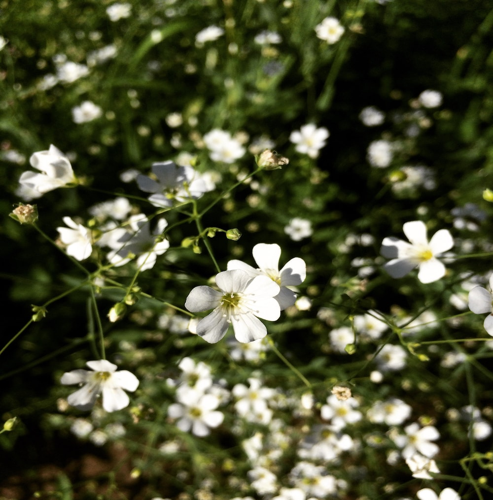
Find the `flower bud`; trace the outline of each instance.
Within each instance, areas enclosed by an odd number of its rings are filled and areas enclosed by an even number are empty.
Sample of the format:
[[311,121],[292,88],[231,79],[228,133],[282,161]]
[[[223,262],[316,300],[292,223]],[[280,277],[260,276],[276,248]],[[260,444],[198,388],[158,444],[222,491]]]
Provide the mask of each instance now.
[[11,431],[14,427],[16,425],[17,417],[14,417],[9,419],[5,422],[3,427],[4,431]]
[[264,152],[256,157],[257,166],[266,170],[270,170],[281,169],[283,165],[289,164],[289,159],[280,155],[275,151],[269,150],[265,150]]
[[126,311],[126,307],[124,303],[116,303],[110,310],[108,314],[108,319],[109,317],[110,322],[115,322],[121,319],[125,315]]
[[137,302],[138,298],[137,296],[133,294],[130,294],[126,296],[124,300],[125,304],[131,306],[133,305]]
[[27,204],[28,205],[19,204],[19,206],[15,209],[13,211],[10,215],[10,217],[17,221],[21,224],[31,224],[35,223],[38,219],[38,214],[37,205],[33,205]]
[[31,305],[33,313],[34,313],[32,316],[32,320],[35,322],[41,321],[42,319],[46,317],[47,311],[45,307],[41,306]]
[[346,353],[351,355],[355,353],[356,352],[356,348],[355,344],[347,344],[345,347],[345,351]]
[[237,228],[233,228],[235,229],[230,229],[226,231],[226,237],[231,240],[236,241],[237,241],[241,238],[242,234]]
[[183,239],[181,243],[181,247],[186,248],[190,247],[195,242],[195,238],[190,237],[186,237],[188,238]]
[[331,392],[339,401],[343,401],[347,400],[352,397],[352,394],[350,388],[344,386],[336,385],[338,386],[334,386]]
[[489,189],[485,189],[483,192],[483,198],[484,200],[489,202],[493,202],[493,191]]
[[207,237],[211,238],[215,237],[217,230],[216,228],[208,228],[207,231]]

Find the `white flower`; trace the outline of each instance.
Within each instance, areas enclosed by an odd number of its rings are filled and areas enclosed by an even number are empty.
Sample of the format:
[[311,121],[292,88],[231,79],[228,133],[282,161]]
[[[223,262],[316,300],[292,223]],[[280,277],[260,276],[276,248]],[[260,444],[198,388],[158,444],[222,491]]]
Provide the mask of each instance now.
[[224,29],[213,25],[207,27],[196,34],[195,40],[198,45],[201,45],[209,41],[215,41],[224,34]]
[[105,360],[91,361],[85,363],[94,371],[89,371],[81,369],[65,373],[60,380],[63,385],[84,384],[82,388],[70,395],[67,400],[70,405],[82,410],[88,410],[93,406],[100,393],[102,393],[103,401],[103,408],[108,412],[116,411],[126,407],[129,403],[129,399],[124,390],[133,392],[137,389],[139,382],[137,378],[130,372],[125,370],[117,372],[117,366]]
[[434,479],[428,472],[436,473],[440,473],[435,461],[431,459],[427,458],[417,453],[406,459],[407,464],[411,470],[413,477],[423,479]]
[[108,438],[107,434],[101,430],[98,429],[93,432],[89,435],[89,439],[94,445],[98,446],[102,446],[107,442]]
[[329,461],[334,459],[344,451],[350,450],[354,445],[352,438],[346,434],[342,434],[338,428],[334,426],[324,425],[315,425],[311,434],[302,441],[301,447],[298,451],[299,456],[304,459]]
[[258,466],[251,470],[247,474],[248,478],[251,482],[250,485],[259,495],[263,495],[272,494],[277,490],[277,478],[272,472],[262,467]]
[[181,203],[189,199],[195,199],[199,198],[206,192],[210,190],[208,184],[199,173],[189,166],[177,166],[173,161],[165,161],[167,162],[154,163],[151,168],[156,180],[143,175],[137,175],[137,182],[140,189],[145,192],[152,193],[148,199],[154,206],[161,207],[172,207],[176,202]]
[[59,150],[55,146],[51,145],[48,151],[35,152],[30,158],[30,165],[43,173],[40,174],[29,171],[22,174],[19,180],[20,184],[25,187],[43,194],[57,188],[66,186],[69,184],[76,183],[76,179],[73,172],[70,162],[64,154]]
[[[65,83],[71,83],[89,74],[89,69],[86,65],[75,63],[76,62],[67,61],[57,67],[57,73],[56,77],[60,82]],[[48,82],[44,81],[45,87],[47,83],[53,83],[54,79],[50,79],[53,80]]]
[[166,122],[169,127],[174,128],[181,126],[183,123],[183,117],[181,113],[180,113],[174,112],[176,113],[171,113],[166,116],[165,119]]
[[403,226],[403,231],[411,243],[410,244],[394,237],[388,237],[383,240],[382,244],[381,253],[384,257],[392,259],[383,266],[392,278],[401,278],[407,274],[416,267],[419,267],[418,279],[423,283],[430,283],[436,281],[445,275],[445,267],[436,257],[452,248],[454,244],[451,234],[448,230],[439,230],[432,238],[429,243],[427,237],[427,230],[425,224],[421,221],[406,222]]
[[2,36],[0,36],[0,51],[2,51],[7,44],[8,42],[9,41]]
[[290,136],[290,141],[296,145],[296,151],[307,155],[312,158],[317,158],[319,154],[319,150],[325,146],[326,140],[330,135],[328,130],[323,127],[317,129],[316,125],[312,124],[308,124],[301,127],[300,131],[293,131]]
[[255,43],[262,45],[277,44],[281,43],[282,39],[280,35],[276,32],[265,30],[256,35],[254,39]]
[[47,74],[42,77],[41,81],[37,84],[37,88],[42,91],[45,91],[50,89],[54,87],[59,81],[58,77],[52,74]]
[[[484,321],[484,328],[489,335],[493,336],[493,296],[489,291],[482,287],[477,286],[469,292],[468,305],[471,311],[476,314],[481,314],[488,313]],[[490,288],[493,287],[493,275],[489,279]]]
[[218,129],[214,129],[204,135],[203,139],[206,146],[210,151],[210,156],[212,160],[230,164],[243,156],[246,150],[237,139],[233,138],[229,132]]
[[70,430],[76,437],[81,438],[85,438],[91,433],[93,429],[93,425],[89,421],[85,419],[78,418],[75,419],[70,428]]
[[87,61],[89,66],[93,66],[97,64],[101,64],[115,57],[117,53],[117,49],[115,45],[111,44],[99,49],[88,53],[87,57]]
[[334,395],[332,395],[327,398],[327,405],[323,405],[321,409],[321,417],[325,420],[331,420],[332,425],[335,430],[339,430],[349,424],[355,423],[361,420],[362,416],[361,412],[354,409],[360,406],[354,398],[350,398],[346,400],[340,400]]
[[61,241],[67,246],[66,250],[67,254],[73,257],[77,260],[81,261],[89,257],[92,251],[92,239],[90,230],[81,225],[76,223],[69,217],[64,217],[62,221],[70,228],[60,227],[56,229],[60,234]]
[[268,277],[280,286],[280,292],[275,298],[278,302],[282,311],[296,302],[296,294],[287,287],[300,285],[306,279],[306,266],[304,261],[300,258],[292,258],[279,272],[279,261],[281,253],[281,249],[279,245],[275,244],[265,244],[261,243],[254,246],[252,252],[258,268],[256,269],[241,261],[237,260],[232,260],[228,262],[227,269],[232,270],[238,269],[244,271],[252,278],[263,275]]
[[345,30],[337,18],[331,17],[326,17],[322,22],[315,27],[316,34],[318,38],[327,41],[328,44],[333,44],[339,41]]
[[104,202],[100,203],[89,208],[89,213],[94,217],[104,219],[110,217],[116,220],[124,220],[132,209],[131,205],[127,198],[122,197],[118,197],[118,198]]
[[456,491],[451,488],[446,488],[441,491],[440,495],[437,495],[431,488],[425,488],[417,491],[416,495],[419,500],[461,500],[460,495]]
[[291,483],[296,487],[302,489],[308,497],[322,498],[330,494],[336,493],[336,481],[334,476],[330,475],[325,475],[326,469],[322,466],[318,466],[308,462],[299,462],[291,471],[289,475]]
[[72,113],[73,121],[78,124],[85,123],[92,121],[102,116],[102,108],[96,105],[90,101],[85,101],[79,106],[77,106],[72,109]]
[[442,103],[442,95],[439,91],[431,90],[425,90],[419,95],[418,100],[424,107],[429,108],[434,108],[439,107]]
[[199,312],[214,309],[212,313],[200,320],[197,326],[197,334],[204,338],[207,342],[217,343],[226,333],[231,322],[238,342],[249,342],[263,338],[268,333],[266,328],[257,318],[274,321],[280,317],[280,305],[274,298],[280,293],[280,287],[272,280],[265,276],[258,276],[252,279],[248,274],[240,270],[232,270],[219,273],[216,277],[216,283],[221,292],[206,286],[200,286],[193,289],[187,298],[185,306],[190,312]]
[[198,392],[203,393],[212,386],[213,381],[212,380],[211,371],[209,366],[202,362],[195,363],[195,361],[189,357],[185,357],[180,362],[178,366],[182,371],[180,378],[180,382],[185,386],[193,388]]
[[392,398],[385,401],[376,401],[368,411],[367,415],[370,421],[376,423],[384,423],[390,426],[393,425],[401,425],[411,414],[412,408],[401,400],[396,398]]
[[223,422],[224,416],[221,412],[215,410],[219,405],[219,399],[210,393],[205,395],[201,392],[186,386],[181,386],[177,392],[177,399],[180,403],[175,403],[169,406],[168,411],[169,417],[180,419],[175,423],[179,429],[185,432],[191,431],[195,436],[207,436],[210,432],[209,428],[213,428],[217,427]]
[[246,416],[250,413],[255,413],[260,414],[268,409],[267,401],[275,395],[275,391],[272,388],[262,387],[262,382],[258,379],[252,377],[248,379],[250,386],[249,388],[242,384],[238,384],[233,387],[232,393],[238,400],[235,404],[235,408],[239,415]]
[[387,344],[381,349],[375,359],[381,371],[396,371],[401,369],[405,367],[406,363],[407,354],[406,350],[402,347],[398,345]]
[[131,13],[132,5],[128,3],[115,3],[108,7],[107,6],[106,12],[111,21],[115,22],[121,19],[130,17]]
[[382,168],[386,168],[391,164],[393,157],[393,151],[392,144],[385,140],[379,140],[371,142],[368,148],[367,153],[367,158],[369,162],[372,167]]
[[376,339],[380,338],[383,332],[388,329],[388,325],[382,320],[377,319],[379,315],[378,312],[370,310],[369,312],[370,314],[358,315],[354,316],[354,326],[358,332],[364,334],[368,335],[371,339]]
[[290,236],[293,241],[299,241],[304,238],[311,236],[313,233],[311,222],[308,220],[296,217],[291,219],[288,225],[284,227],[284,232]]
[[403,449],[401,453],[404,459],[407,459],[418,453],[428,458],[431,458],[437,454],[440,448],[435,444],[431,442],[440,438],[440,434],[436,428],[432,426],[427,426],[420,428],[419,423],[414,423],[404,428],[406,435],[396,435],[393,439],[397,446]]
[[272,500],[304,500],[306,499],[306,495],[304,491],[298,488],[282,488],[281,487],[279,496],[272,498]]
[[353,330],[349,327],[342,327],[332,330],[329,334],[329,340],[332,348],[337,352],[344,353],[346,345],[354,343],[354,334]]
[[106,237],[100,239],[99,244],[108,246],[113,249],[108,253],[107,257],[110,262],[117,267],[125,264],[130,261],[132,257],[139,254],[136,263],[141,272],[152,268],[155,264],[158,255],[162,255],[169,247],[169,241],[165,239],[161,239],[161,236],[168,223],[164,218],[159,219],[154,230],[151,235],[150,226],[150,222],[144,214],[137,214],[130,217],[127,229],[121,228],[112,229]]
[[370,106],[362,109],[359,115],[360,120],[365,126],[372,127],[380,125],[384,122],[385,118],[385,114],[374,106]]

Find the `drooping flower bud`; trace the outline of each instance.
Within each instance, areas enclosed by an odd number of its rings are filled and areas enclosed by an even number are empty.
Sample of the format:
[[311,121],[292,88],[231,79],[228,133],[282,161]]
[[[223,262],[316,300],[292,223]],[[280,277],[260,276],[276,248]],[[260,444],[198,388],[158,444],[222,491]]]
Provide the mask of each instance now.
[[19,204],[19,206],[15,209],[13,211],[10,215],[10,217],[17,221],[21,224],[32,224],[36,222],[38,218],[38,214],[37,205],[33,205],[27,204],[28,205]]
[[126,311],[126,307],[124,303],[116,303],[110,310],[108,314],[108,319],[109,317],[110,322],[115,322],[121,319],[125,315]]
[[236,241],[237,241],[241,238],[242,234],[237,228],[233,228],[235,229],[230,229],[226,231],[226,237],[231,240]]

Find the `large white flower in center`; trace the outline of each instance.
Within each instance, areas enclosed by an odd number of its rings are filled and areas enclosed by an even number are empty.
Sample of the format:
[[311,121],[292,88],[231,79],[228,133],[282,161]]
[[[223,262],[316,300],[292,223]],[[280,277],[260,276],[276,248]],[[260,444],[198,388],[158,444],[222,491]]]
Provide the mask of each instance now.
[[193,289],[186,300],[185,307],[193,313],[214,309],[209,315],[199,321],[197,325],[197,334],[210,343],[215,343],[222,339],[228,330],[229,324],[233,325],[236,339],[240,342],[246,343],[263,338],[268,334],[266,328],[258,318],[274,321],[280,317],[280,306],[275,298],[280,292],[280,286],[267,276],[258,276],[252,279],[250,275],[241,270],[232,270],[219,273],[216,277],[216,284],[220,290],[219,292],[207,286],[200,286]]

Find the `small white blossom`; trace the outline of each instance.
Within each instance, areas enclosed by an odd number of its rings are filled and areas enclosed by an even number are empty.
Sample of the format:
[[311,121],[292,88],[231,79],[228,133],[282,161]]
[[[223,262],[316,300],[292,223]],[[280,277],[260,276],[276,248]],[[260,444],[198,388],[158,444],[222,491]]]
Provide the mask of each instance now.
[[251,482],[250,485],[259,495],[263,495],[272,494],[277,490],[277,477],[273,473],[266,469],[258,466],[248,472],[248,478]]
[[85,101],[79,106],[77,106],[72,109],[72,113],[73,121],[78,124],[85,123],[92,121],[102,116],[102,108],[96,105],[90,101]]
[[405,242],[394,237],[388,237],[383,240],[381,250],[381,254],[386,258],[393,259],[384,265],[385,270],[394,278],[401,278],[407,274],[416,267],[419,267],[418,279],[423,283],[430,283],[436,281],[444,276],[446,271],[444,265],[436,258],[453,247],[454,243],[451,235],[448,230],[439,230],[428,243],[426,225],[421,220],[404,223],[403,230],[411,243]]
[[393,425],[401,425],[411,414],[412,408],[401,400],[396,398],[392,398],[385,401],[378,401],[372,405],[372,406],[368,411],[367,415],[370,421],[376,423],[384,423],[390,426]]
[[90,230],[81,225],[76,223],[69,217],[64,217],[63,221],[69,228],[62,227],[58,227],[57,230],[60,234],[61,241],[67,246],[66,250],[67,254],[73,257],[77,260],[81,261],[89,257],[92,251],[92,239]]
[[393,439],[397,446],[403,449],[401,453],[404,459],[407,459],[418,453],[428,458],[431,458],[437,454],[439,450],[438,446],[434,443],[430,442],[440,438],[440,435],[438,431],[435,427],[431,426],[420,427],[418,423],[413,423],[404,428],[405,435],[395,435]]
[[122,197],[118,197],[118,198],[104,202],[100,203],[89,208],[89,213],[94,217],[102,219],[107,219],[105,218],[110,217],[116,220],[124,220],[128,215],[132,208],[130,203],[127,198]]
[[330,420],[334,429],[339,430],[349,424],[355,423],[361,420],[362,416],[361,412],[354,409],[360,407],[356,399],[352,398],[340,401],[335,395],[332,395],[327,398],[327,404],[322,406],[321,411],[321,417],[325,420]]
[[332,348],[337,352],[344,353],[346,345],[354,343],[354,333],[351,328],[347,327],[342,327],[332,330],[329,334],[329,340]]
[[106,12],[111,21],[115,22],[121,19],[130,17],[132,8],[132,5],[128,3],[115,3],[106,8]]
[[277,44],[281,44],[282,40],[281,36],[276,32],[265,30],[256,35],[254,39],[255,43],[262,45]]
[[313,124],[308,124],[301,127],[300,131],[293,131],[290,136],[290,141],[296,145],[295,150],[303,154],[307,154],[311,158],[317,158],[319,154],[319,150],[325,146],[327,138],[330,136],[329,132],[325,127],[318,128]]
[[405,367],[406,365],[407,352],[404,348],[398,345],[387,344],[382,348],[378,354],[375,359],[381,371],[396,371],[401,369]]
[[[57,67],[57,73],[56,77],[60,82],[65,83],[72,83],[81,78],[89,74],[89,69],[86,65],[75,63],[76,62],[67,61]],[[46,87],[46,80],[45,85]]]
[[246,150],[236,138],[233,138],[229,132],[218,129],[214,129],[204,135],[203,139],[206,146],[210,151],[210,156],[213,161],[216,161],[230,164],[243,156]]
[[416,495],[419,500],[461,500],[461,496],[457,492],[451,488],[446,488],[441,491],[439,495],[436,494],[435,491],[429,488],[425,488],[416,492]]
[[422,106],[429,108],[434,108],[439,107],[442,103],[442,95],[439,91],[433,90],[425,90],[419,95],[418,99]]
[[[468,305],[471,311],[476,314],[488,314],[485,319],[483,325],[486,331],[489,335],[493,336],[493,296],[491,292],[482,287],[477,286],[469,292]],[[490,288],[493,288],[493,275],[489,279]]]
[[365,126],[370,127],[378,126],[384,123],[385,118],[385,114],[374,106],[370,106],[362,109],[359,115],[360,120]]
[[310,221],[302,218],[294,217],[296,218],[291,219],[288,225],[284,227],[284,232],[290,236],[293,241],[300,241],[300,240],[310,236],[313,234],[312,226]]
[[335,477],[331,475],[326,475],[326,469],[322,466],[318,466],[308,462],[299,462],[291,471],[289,475],[290,481],[294,486],[303,490],[308,497],[322,498],[330,494],[336,493],[337,485]]
[[98,64],[102,64],[107,61],[115,57],[118,51],[115,45],[111,44],[99,49],[88,53],[87,57],[87,61],[89,66],[94,66]]
[[407,464],[411,470],[413,477],[421,479],[434,479],[428,472],[436,473],[440,473],[435,461],[417,453],[406,459]]
[[367,152],[367,158],[369,162],[372,167],[380,168],[384,168],[388,167],[391,163],[393,158],[393,149],[392,145],[389,141],[383,140],[378,140],[370,143]]
[[102,446],[107,442],[108,438],[107,434],[101,430],[98,429],[93,432],[89,435],[89,441],[91,441],[94,445],[98,446]]
[[216,40],[224,34],[224,29],[213,25],[202,30],[196,34],[195,39],[198,46],[200,46],[207,42]]
[[230,350],[229,353],[232,358],[236,361],[244,360],[253,363],[258,362],[261,358],[263,353],[268,350],[268,344],[262,339],[248,343],[239,343],[232,339],[228,338],[227,343]]
[[91,409],[100,393],[103,395],[103,408],[108,412],[116,411],[126,407],[129,403],[129,399],[124,390],[132,392],[136,390],[139,384],[138,380],[131,372],[124,370],[116,372],[117,366],[105,360],[91,361],[85,363],[94,371],[89,371],[81,369],[65,373],[62,377],[61,381],[62,385],[84,384],[82,388],[69,396],[67,400],[70,405],[82,410],[86,410]]
[[93,429],[93,425],[89,421],[85,419],[78,418],[75,419],[70,428],[70,430],[76,437],[81,438],[85,438],[91,433]]
[[370,314],[358,315],[354,316],[354,326],[356,330],[360,333],[367,335],[372,339],[376,339],[380,338],[384,331],[388,330],[388,325],[382,320],[377,319],[380,315],[375,311],[370,310],[369,312]]
[[211,388],[213,382],[210,367],[203,362],[196,363],[192,358],[186,357],[180,361],[178,366],[182,371],[182,373],[179,380],[181,384],[194,389],[198,392],[204,393]]
[[262,382],[258,379],[252,377],[248,379],[250,386],[249,388],[242,384],[238,384],[233,387],[232,393],[238,401],[235,404],[235,408],[239,415],[244,416],[244,417],[251,413],[262,413],[268,409],[267,401],[271,399],[275,394],[274,390],[266,387],[262,387]]
[[345,30],[337,18],[331,17],[326,17],[322,22],[315,27],[316,34],[318,38],[324,40],[329,44],[333,44],[339,41],[343,34]]

